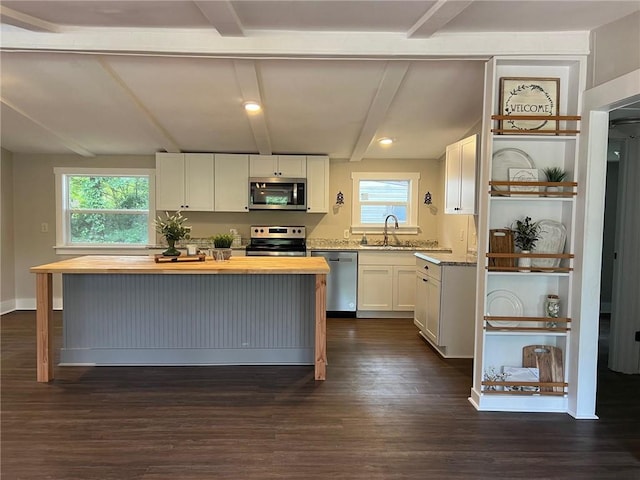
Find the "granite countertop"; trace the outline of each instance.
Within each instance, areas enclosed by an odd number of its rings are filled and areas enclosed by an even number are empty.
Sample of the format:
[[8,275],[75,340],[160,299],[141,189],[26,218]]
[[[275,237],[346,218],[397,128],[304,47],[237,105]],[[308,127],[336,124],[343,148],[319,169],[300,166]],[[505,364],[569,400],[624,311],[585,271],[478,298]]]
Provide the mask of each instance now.
[[366,245],[362,245],[359,241],[353,240],[317,239],[307,239],[307,250],[344,250],[367,251],[423,251],[449,253],[452,251],[448,248],[438,246],[437,241],[409,241],[402,244],[394,244],[387,246],[383,246],[381,241],[372,242]]
[[432,253],[422,253],[418,252],[414,254],[418,258],[443,266],[477,266],[478,258],[476,254],[465,254],[440,253],[436,252]]

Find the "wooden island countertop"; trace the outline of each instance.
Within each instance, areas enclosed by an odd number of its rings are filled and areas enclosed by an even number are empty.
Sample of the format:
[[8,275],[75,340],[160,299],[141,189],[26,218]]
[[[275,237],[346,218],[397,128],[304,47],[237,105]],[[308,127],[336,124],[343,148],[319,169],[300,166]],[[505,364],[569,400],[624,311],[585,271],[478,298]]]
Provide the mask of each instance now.
[[30,271],[36,275],[37,327],[37,381],[46,382],[54,379],[53,324],[53,274],[62,274],[99,275],[104,274],[123,275],[221,275],[315,275],[315,295],[311,292],[312,297],[315,297],[315,380],[322,380],[326,379],[326,277],[330,269],[324,258],[320,257],[232,257],[228,260],[218,261],[208,258],[204,261],[182,262],[166,262],[156,263],[153,256],[110,256],[90,255],[32,267]]
[[222,261],[215,261],[208,257],[205,261],[183,262],[171,262],[155,263],[153,256],[107,256],[91,255],[64,260],[31,268],[31,273],[40,273],[119,274],[241,274],[284,274],[305,275],[328,274],[330,269],[323,257],[232,257],[228,260]]

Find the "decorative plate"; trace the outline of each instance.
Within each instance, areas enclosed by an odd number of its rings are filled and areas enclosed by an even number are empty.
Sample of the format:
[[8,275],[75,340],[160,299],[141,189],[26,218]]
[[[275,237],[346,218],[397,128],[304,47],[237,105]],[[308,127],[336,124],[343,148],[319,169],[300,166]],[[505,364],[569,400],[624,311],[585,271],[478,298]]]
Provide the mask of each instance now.
[[[536,243],[533,253],[547,253],[556,254],[563,253],[566,239],[566,229],[563,224],[556,221],[546,219],[539,222],[540,230],[540,237]],[[532,261],[532,268],[537,267],[560,267],[561,258],[534,258]]]
[[[506,148],[497,151],[493,154],[492,163],[492,172],[491,179],[495,181],[509,181],[509,168],[534,168],[534,163],[527,153],[519,149],[513,148]],[[510,188],[507,186],[493,186],[493,190],[501,190],[505,191]]]
[[[513,292],[506,290],[496,290],[491,292],[487,296],[487,316],[499,316],[518,317],[522,316],[523,310],[523,306],[521,301]],[[514,327],[520,324],[518,320],[507,320],[501,321],[491,320],[487,322],[494,327]]]

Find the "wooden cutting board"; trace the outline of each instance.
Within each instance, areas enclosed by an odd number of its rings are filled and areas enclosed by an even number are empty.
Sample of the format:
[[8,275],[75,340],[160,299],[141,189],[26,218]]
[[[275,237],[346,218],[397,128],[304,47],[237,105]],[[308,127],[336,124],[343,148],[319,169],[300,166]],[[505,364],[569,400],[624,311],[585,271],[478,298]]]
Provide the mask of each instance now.
[[[513,232],[508,229],[492,229],[490,232],[490,236],[489,249],[490,253],[514,253],[514,247]],[[511,267],[515,266],[515,258],[489,258],[489,266],[500,267]]]
[[[531,345],[523,347],[522,357],[523,367],[534,367],[539,369],[539,378],[541,382],[564,382],[562,351],[560,348],[546,345]],[[563,392],[563,387],[540,387],[541,392]]]

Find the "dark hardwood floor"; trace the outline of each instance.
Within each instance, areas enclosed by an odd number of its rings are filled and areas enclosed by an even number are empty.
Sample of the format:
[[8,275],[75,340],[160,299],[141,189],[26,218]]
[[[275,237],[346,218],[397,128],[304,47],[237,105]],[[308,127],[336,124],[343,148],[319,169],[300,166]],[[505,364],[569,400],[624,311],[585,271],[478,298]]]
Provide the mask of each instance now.
[[[619,375],[600,368],[598,392],[598,421],[578,421],[565,414],[533,414],[478,412],[468,403],[472,365],[470,360],[443,360],[419,338],[410,320],[376,320],[330,319],[328,323],[328,380],[315,383],[311,367],[120,367],[114,368],[56,367],[56,380],[49,385],[35,382],[35,313],[15,312],[2,317],[1,479],[116,479],[120,480],[199,479],[494,479],[640,479],[640,376]],[[55,341],[60,344],[60,327]]]

